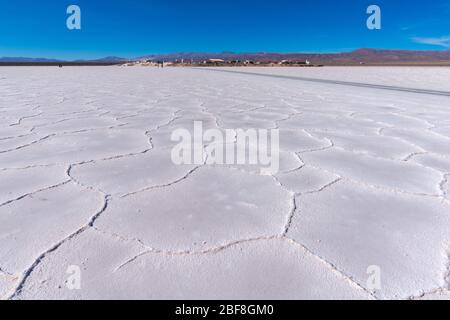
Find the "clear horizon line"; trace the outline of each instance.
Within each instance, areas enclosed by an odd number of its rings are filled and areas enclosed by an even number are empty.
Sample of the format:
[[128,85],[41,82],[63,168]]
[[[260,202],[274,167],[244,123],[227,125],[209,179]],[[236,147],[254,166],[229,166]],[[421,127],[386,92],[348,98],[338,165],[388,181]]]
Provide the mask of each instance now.
[[153,53],[130,57],[131,56],[111,55],[100,56],[93,58],[82,58],[68,59],[51,57],[35,56],[28,56],[24,55],[16,56],[0,56],[0,59],[18,59],[49,60],[65,62],[90,61],[101,60],[111,57],[112,58],[133,61],[144,57],[183,54],[226,54],[241,55],[264,54],[276,54],[283,55],[300,54],[323,55],[328,55],[350,53],[360,50],[389,51],[419,52],[443,52],[450,51],[450,48],[438,49],[407,49],[385,48],[367,48],[361,47],[361,48],[338,51],[289,51],[285,52],[279,51],[258,51],[238,52],[225,50],[221,51],[177,51],[162,53]]

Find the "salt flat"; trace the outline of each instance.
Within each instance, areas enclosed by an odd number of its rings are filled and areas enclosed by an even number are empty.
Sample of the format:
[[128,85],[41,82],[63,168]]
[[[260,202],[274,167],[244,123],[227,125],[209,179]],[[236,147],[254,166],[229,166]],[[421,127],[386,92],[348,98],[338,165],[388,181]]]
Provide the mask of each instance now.
[[[210,69],[121,67],[25,68],[0,68],[0,299],[450,299],[450,68],[365,67],[351,68],[240,68]],[[193,121],[202,121],[205,128],[230,129],[280,129],[280,171],[273,175],[262,174],[258,168],[242,165],[175,165],[171,159],[171,133],[178,128],[191,129]],[[72,266],[79,267],[80,288],[70,287]],[[373,266],[379,270],[379,286],[371,286]]]

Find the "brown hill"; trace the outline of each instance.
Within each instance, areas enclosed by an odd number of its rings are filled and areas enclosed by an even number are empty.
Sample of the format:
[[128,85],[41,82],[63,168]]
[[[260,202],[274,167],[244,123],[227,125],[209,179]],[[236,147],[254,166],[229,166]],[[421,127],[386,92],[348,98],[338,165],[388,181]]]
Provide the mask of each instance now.
[[235,53],[231,52],[213,53],[205,53],[187,52],[145,56],[139,59],[148,59],[169,61],[182,60],[192,60],[197,62],[212,58],[227,60],[249,60],[265,62],[270,61],[293,60],[309,60],[314,64],[337,65],[381,64],[450,64],[450,50],[442,51],[427,51],[395,50],[363,49],[359,49],[351,52],[319,54],[321,53],[267,53],[263,52],[257,53]]

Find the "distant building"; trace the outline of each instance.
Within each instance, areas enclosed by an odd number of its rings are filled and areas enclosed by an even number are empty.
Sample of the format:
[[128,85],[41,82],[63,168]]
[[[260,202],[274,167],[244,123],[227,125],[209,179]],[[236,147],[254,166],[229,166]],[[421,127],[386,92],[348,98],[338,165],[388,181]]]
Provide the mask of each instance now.
[[301,61],[295,60],[281,60],[280,64],[282,65],[293,66],[308,66],[312,63],[308,61],[310,60]]
[[278,64],[282,65],[291,66],[305,66],[310,65],[310,61],[308,60],[303,61],[293,60],[283,60]]
[[225,60],[221,59],[209,59],[205,61],[204,60],[204,64],[208,65],[212,65],[217,66],[223,65],[225,64]]

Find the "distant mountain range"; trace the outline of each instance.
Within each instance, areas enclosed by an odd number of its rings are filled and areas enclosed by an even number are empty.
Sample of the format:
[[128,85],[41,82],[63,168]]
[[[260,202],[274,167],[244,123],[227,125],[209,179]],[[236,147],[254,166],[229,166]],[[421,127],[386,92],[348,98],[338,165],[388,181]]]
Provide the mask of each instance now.
[[271,61],[292,60],[308,60],[314,64],[337,65],[352,65],[364,63],[369,64],[394,64],[417,63],[439,63],[443,62],[450,63],[450,50],[444,51],[422,51],[400,50],[359,49],[351,52],[320,54],[322,53],[268,53],[264,52],[256,53],[235,53],[231,52],[213,53],[178,53],[158,55],[151,55],[138,58],[141,59],[147,59],[171,61],[184,59],[185,60],[201,61],[212,58],[227,60],[249,60],[265,62]]
[[41,62],[61,62],[61,60],[53,59],[39,58],[35,58],[15,57],[0,57],[0,62],[9,62],[7,63],[14,62],[22,62],[26,63]]
[[116,56],[108,56],[103,58],[92,60],[78,60],[76,61],[89,62],[122,62],[129,61],[130,59],[118,57]]
[[106,57],[98,59],[88,60],[76,60],[72,61],[55,59],[41,58],[37,58],[15,57],[0,57],[0,62],[13,63],[11,62],[20,63],[20,62],[27,63],[47,63],[70,62],[75,62],[73,63],[82,62],[120,62],[129,61],[130,59],[123,58],[112,56],[108,57]]
[[[119,63],[127,61],[140,60],[144,59],[151,60],[162,60],[166,61],[185,60],[191,60],[197,62],[213,58],[227,60],[249,60],[265,62],[271,61],[292,60],[309,60],[313,64],[336,65],[378,64],[450,64],[450,50],[442,51],[422,51],[400,50],[359,49],[351,52],[335,53],[268,53],[264,52],[254,53],[236,53],[232,52],[212,53],[186,52],[177,53],[148,55],[134,59],[129,59],[113,56],[92,60],[85,60],[69,61],[73,63]],[[7,63],[47,63],[70,62],[55,59],[41,58],[1,57],[0,62]]]

